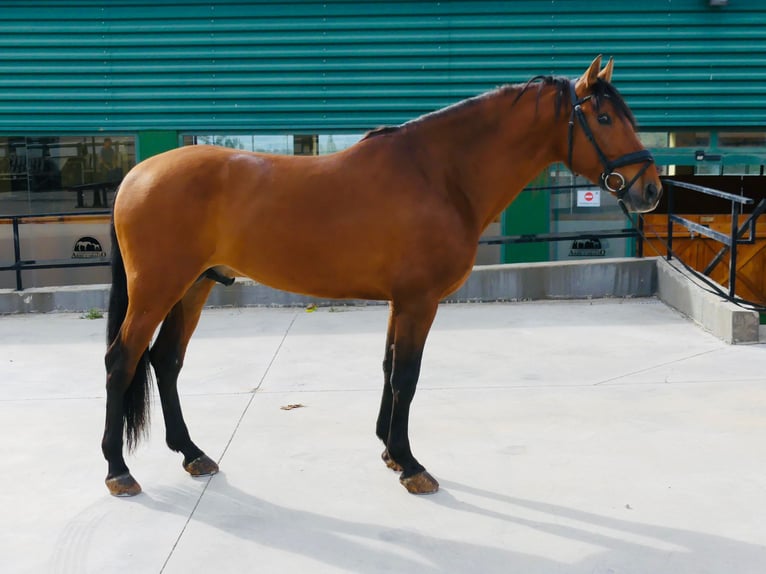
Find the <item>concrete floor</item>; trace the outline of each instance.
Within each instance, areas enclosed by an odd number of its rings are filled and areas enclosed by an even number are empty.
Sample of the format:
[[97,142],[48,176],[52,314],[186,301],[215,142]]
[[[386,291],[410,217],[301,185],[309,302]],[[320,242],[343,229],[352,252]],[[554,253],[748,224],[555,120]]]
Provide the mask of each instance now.
[[[386,307],[302,309],[236,309],[206,311],[190,348],[180,387],[188,424],[197,443],[221,464],[221,473],[211,479],[192,479],[181,469],[179,456],[165,448],[159,401],[155,401],[153,434],[127,461],[145,491],[133,499],[112,498],[102,482],[107,469],[100,453],[104,400],[104,320],[61,314],[0,316],[0,457],[7,462],[1,491],[0,572],[107,573],[271,572],[578,573],[764,573],[766,559],[766,345],[727,346],[655,299],[442,306],[429,341],[411,420],[412,449],[443,487],[435,496],[410,496],[378,458],[382,448],[373,432],[382,382],[381,363],[387,315]],[[304,408],[280,410],[290,403]]]

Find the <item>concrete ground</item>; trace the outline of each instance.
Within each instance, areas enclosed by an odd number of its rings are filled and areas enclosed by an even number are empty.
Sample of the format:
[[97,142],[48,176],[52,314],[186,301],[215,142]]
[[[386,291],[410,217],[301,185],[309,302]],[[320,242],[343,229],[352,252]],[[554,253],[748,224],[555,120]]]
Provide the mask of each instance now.
[[131,500],[112,498],[103,484],[106,467],[99,450],[104,414],[104,320],[61,314],[0,316],[0,457],[6,464],[0,491],[0,571],[4,573],[377,572],[468,573],[763,573],[766,560],[766,345],[727,346],[655,299],[442,306],[429,341],[411,420],[412,449],[443,487],[435,496],[410,496],[378,458],[382,449],[373,432],[382,382],[381,364],[387,315],[386,307],[299,309],[231,309],[206,311],[190,348],[181,383],[182,399],[193,438],[222,468],[213,479],[192,479],[181,469],[179,456],[165,448],[158,399],[155,403],[153,434],[127,461],[145,491]]

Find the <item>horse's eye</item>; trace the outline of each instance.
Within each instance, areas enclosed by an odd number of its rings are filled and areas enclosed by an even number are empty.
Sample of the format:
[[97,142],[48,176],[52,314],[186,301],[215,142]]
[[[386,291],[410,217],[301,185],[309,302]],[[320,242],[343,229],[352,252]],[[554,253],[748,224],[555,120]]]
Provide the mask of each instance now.
[[600,124],[605,125],[610,125],[611,123],[611,119],[609,115],[605,113],[603,113],[598,115],[597,119]]

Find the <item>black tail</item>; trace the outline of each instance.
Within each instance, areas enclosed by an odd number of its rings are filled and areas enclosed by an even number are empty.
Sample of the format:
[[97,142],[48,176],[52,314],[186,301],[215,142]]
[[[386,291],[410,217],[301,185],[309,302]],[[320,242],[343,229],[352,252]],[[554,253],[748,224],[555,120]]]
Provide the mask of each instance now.
[[[132,451],[148,429],[149,417],[151,373],[148,347],[141,356],[132,380],[124,394],[123,401],[123,416],[125,424],[125,436],[128,449]],[[115,231],[113,220],[111,226],[112,254],[112,284],[110,292],[107,321],[107,346],[113,345],[117,339],[122,325],[126,316],[128,304],[127,279],[124,264]],[[115,360],[119,361],[120,349],[113,349]]]

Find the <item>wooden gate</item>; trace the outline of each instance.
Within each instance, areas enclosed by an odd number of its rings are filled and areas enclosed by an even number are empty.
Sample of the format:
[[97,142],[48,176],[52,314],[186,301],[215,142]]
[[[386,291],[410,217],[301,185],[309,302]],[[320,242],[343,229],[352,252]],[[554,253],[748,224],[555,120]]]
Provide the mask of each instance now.
[[[756,225],[755,242],[751,244],[741,244],[737,245],[736,295],[746,300],[766,306],[766,222],[757,221]],[[698,271],[703,272],[720,250],[725,247],[720,243],[690,231],[681,225],[675,224],[673,228],[673,252],[684,262]],[[644,230],[647,239],[644,244],[644,256],[666,255],[667,228],[668,214],[646,214],[644,218]],[[731,214],[686,214],[681,216],[691,221],[728,235],[731,231]],[[730,259],[728,251],[709,275],[712,280],[728,288],[729,264]]]

